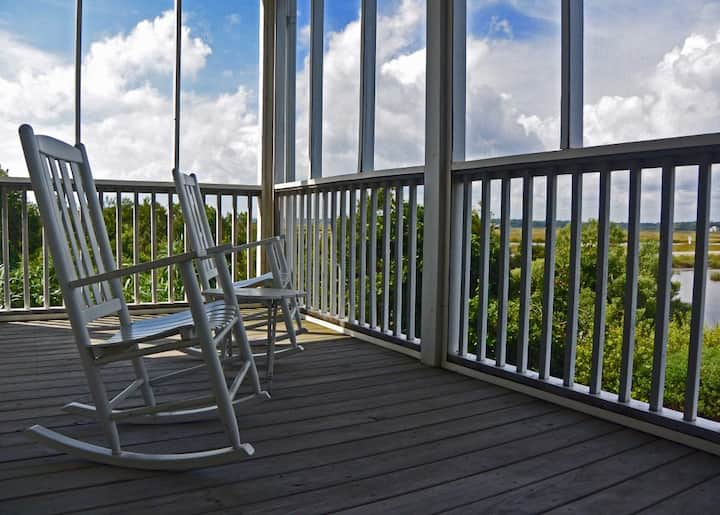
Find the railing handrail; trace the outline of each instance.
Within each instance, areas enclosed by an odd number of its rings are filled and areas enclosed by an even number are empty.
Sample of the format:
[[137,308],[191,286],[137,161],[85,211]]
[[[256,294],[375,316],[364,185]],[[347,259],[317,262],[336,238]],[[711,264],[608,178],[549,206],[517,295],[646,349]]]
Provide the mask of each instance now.
[[698,156],[707,154],[712,161],[720,161],[720,133],[706,134],[577,148],[489,158],[469,161],[453,162],[452,167],[453,176],[472,177],[479,177],[490,174],[515,173],[519,176],[526,174],[535,175],[546,175],[555,171],[559,173],[569,173],[580,167],[585,171],[607,165],[612,169],[614,164],[620,169],[626,168],[628,162],[637,161],[645,168],[661,167],[666,159],[672,159],[674,167],[689,164],[698,164]]
[[424,170],[423,166],[408,167],[380,170],[370,172],[358,173],[318,178],[279,184],[275,185],[275,190],[283,193],[303,190],[338,187],[353,184],[369,184],[386,183],[400,180],[406,182],[422,182]]
[[[175,184],[171,181],[116,180],[112,179],[99,179],[95,181],[98,190],[108,193],[116,192],[127,193],[166,193],[169,191],[175,191]],[[259,195],[261,191],[261,186],[257,185],[244,185],[209,183],[201,183],[200,186],[203,192],[209,194],[246,195]],[[0,187],[4,186],[14,189],[32,189],[31,183],[29,177],[0,177]]]

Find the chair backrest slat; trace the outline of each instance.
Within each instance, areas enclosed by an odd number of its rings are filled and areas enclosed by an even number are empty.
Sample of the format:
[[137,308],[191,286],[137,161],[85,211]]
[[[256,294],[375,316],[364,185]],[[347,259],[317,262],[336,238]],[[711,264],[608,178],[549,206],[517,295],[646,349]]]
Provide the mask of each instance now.
[[[66,197],[65,188],[61,179],[59,169],[59,163],[51,157],[43,154],[42,159],[43,164],[47,164],[52,180],[52,187],[56,193],[53,197],[54,201],[53,203],[58,210],[62,221],[62,229],[65,229],[60,240],[69,242],[68,252],[70,256],[70,260],[74,276],[70,276],[69,280],[85,276],[87,273],[84,260],[76,236],[76,231],[71,218],[70,210],[68,204],[64,199]],[[82,287],[82,293],[87,303],[91,304],[91,296],[89,287]]]
[[270,252],[266,253],[271,269],[273,276],[273,286],[277,288],[294,288],[292,273],[287,260],[283,246],[283,239],[276,236],[270,245]]
[[97,192],[83,145],[73,147],[61,141],[45,136],[35,136],[30,126],[21,126],[20,133],[24,151],[43,224],[48,234],[53,259],[67,308],[73,324],[86,323],[99,317],[119,313],[123,328],[130,322],[119,278],[79,288],[70,288],[71,281],[114,270],[115,265]]
[[[190,242],[191,249],[200,255],[204,255],[207,248],[213,248],[215,244],[207,217],[204,200],[195,174],[184,174],[177,171],[172,171],[185,223],[188,229],[188,238]],[[210,281],[217,277],[219,273],[215,266],[214,260],[207,259],[198,261],[198,269],[202,284],[205,289],[211,287]],[[215,216],[223,216],[220,212]]]
[[[80,207],[81,220],[84,221],[92,253],[93,262],[98,273],[105,273],[106,270],[101,253],[101,248],[94,226],[97,223],[92,219],[88,205],[89,197],[85,194],[82,177],[82,173],[78,164],[71,162],[70,165],[73,172],[73,176],[81,179],[73,181],[77,192],[77,196]],[[110,287],[108,282],[102,282],[100,285],[104,298],[108,300],[112,298]],[[93,193],[97,196],[97,192]]]
[[[84,273],[89,276],[94,274],[94,264],[87,242],[93,229],[86,230],[87,226],[84,226],[81,212],[78,205],[82,203],[80,191],[77,194],[77,203],[74,186],[80,181],[73,181],[70,176],[68,162],[62,161],[58,161],[64,187],[65,198],[69,205],[69,209],[72,220],[74,224],[74,231],[77,237],[81,253],[82,264],[84,267]],[[99,303],[101,294],[99,286],[94,283],[91,288],[96,303]]]

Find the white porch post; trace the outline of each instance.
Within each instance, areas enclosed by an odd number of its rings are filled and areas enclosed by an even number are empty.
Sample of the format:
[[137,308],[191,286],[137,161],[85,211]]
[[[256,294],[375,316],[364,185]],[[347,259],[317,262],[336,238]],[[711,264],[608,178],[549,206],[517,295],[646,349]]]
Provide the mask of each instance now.
[[377,0],[362,0],[361,11],[361,52],[360,75],[360,109],[358,165],[358,172],[372,171],[374,167],[375,119],[376,66]]
[[324,0],[311,0],[310,45],[310,92],[309,129],[309,146],[310,178],[316,178],[322,177],[322,126],[323,104],[323,51],[324,29]]
[[583,147],[583,9],[583,0],[562,0],[562,46],[561,57],[562,61],[561,110],[561,149],[578,148]]
[[427,0],[426,120],[424,188],[425,200],[423,251],[422,328],[422,363],[433,366],[439,366],[446,351],[448,330],[449,269],[450,259],[451,180],[453,109],[453,0]]
[[181,88],[181,64],[182,18],[182,0],[175,0],[175,50],[174,73],[173,98],[173,113],[174,117],[173,134],[173,169],[180,171],[180,110]]
[[295,156],[296,134],[296,66],[297,38],[296,31],[297,9],[296,0],[286,0],[286,36],[285,59],[285,151],[285,181],[290,182],[295,181]]
[[286,61],[287,35],[287,14],[288,4],[287,0],[276,0],[275,25],[275,33],[274,94],[274,183],[285,183],[286,155],[286,141],[285,137],[286,129],[286,101],[287,73]]
[[83,5],[82,0],[76,0],[75,36],[75,108],[74,112],[75,134],[76,143],[81,143],[81,79],[82,75],[81,71],[82,61],[82,28],[83,24],[82,19]]
[[[275,62],[275,50],[276,0],[261,0],[260,24],[260,93],[259,97],[260,139],[259,179],[262,188],[260,206],[260,218],[259,222],[261,238],[271,237],[274,233],[274,166],[273,162],[274,152],[274,110],[275,86],[274,82]],[[266,268],[263,262],[262,269]]]

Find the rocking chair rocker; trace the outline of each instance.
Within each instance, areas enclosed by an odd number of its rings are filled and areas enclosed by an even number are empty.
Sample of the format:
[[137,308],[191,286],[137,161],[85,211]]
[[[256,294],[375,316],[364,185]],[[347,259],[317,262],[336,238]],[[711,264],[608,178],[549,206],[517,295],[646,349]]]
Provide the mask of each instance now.
[[[179,470],[216,465],[235,461],[254,452],[250,443],[241,442],[234,405],[258,397],[270,398],[262,389],[225,261],[229,247],[211,248],[203,252],[192,252],[118,270],[115,265],[101,207],[84,146],[72,146],[47,136],[36,136],[28,124],[19,128],[24,153],[77,347],[94,405],[71,403],[63,408],[70,413],[96,418],[101,427],[108,447],[91,444],[37,425],[26,430],[29,437],[50,448],[81,458],[112,465],[142,469]],[[122,448],[118,428],[118,422],[153,423],[172,423],[219,417],[230,446],[198,452],[159,454],[126,451]],[[132,322],[123,293],[121,277],[172,265],[181,270],[190,310],[175,314]],[[211,394],[161,403],[156,401],[153,385],[204,366],[208,372]],[[189,347],[199,348],[204,364],[150,378],[142,357]],[[120,361],[131,361],[135,379],[111,400],[100,373],[103,366]],[[204,302],[198,283],[194,262],[214,261],[219,285],[228,292],[221,300]],[[229,387],[226,381],[217,349],[233,335],[243,364]],[[93,320],[110,315],[118,315],[120,328],[117,334],[99,343],[93,342],[87,326]],[[139,391],[145,404],[138,407],[122,407],[124,400]],[[251,382],[252,393],[238,397],[239,388],[247,377]]]

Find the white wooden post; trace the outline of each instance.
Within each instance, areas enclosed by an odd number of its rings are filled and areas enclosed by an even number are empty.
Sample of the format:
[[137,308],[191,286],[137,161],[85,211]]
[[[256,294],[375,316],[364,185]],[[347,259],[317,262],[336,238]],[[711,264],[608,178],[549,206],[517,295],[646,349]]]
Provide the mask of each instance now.
[[561,149],[578,148],[583,147],[583,0],[562,0],[562,46],[561,57],[562,61],[561,94]]
[[425,200],[423,255],[422,324],[422,341],[421,358],[423,363],[433,366],[439,366],[445,353],[448,330],[449,268],[451,189],[452,134],[453,120],[453,66],[452,62],[453,40],[453,0],[427,0],[426,127],[424,186]]
[[453,161],[464,161],[466,157],[466,90],[467,84],[466,80],[467,54],[466,46],[467,42],[467,0],[453,0],[453,58],[453,66],[452,73],[453,77],[452,92],[453,114],[452,157]]
[[310,82],[309,141],[310,173],[311,178],[317,178],[322,177],[322,126],[323,104],[323,66],[324,0],[311,0],[311,15],[310,68]]
[[275,27],[275,34],[274,91],[274,182],[279,184],[285,182],[286,148],[286,98],[287,76],[286,58],[287,38],[287,0],[276,0]]
[[296,64],[297,38],[296,31],[297,9],[296,0],[285,0],[286,4],[286,16],[287,24],[285,64],[286,65],[285,82],[285,181],[290,182],[295,181],[295,156],[296,134]]
[[82,15],[83,7],[82,0],[76,0],[75,38],[75,110],[74,114],[75,118],[75,135],[76,143],[81,143],[81,80],[82,72],[81,68],[82,64]]
[[[466,315],[464,308],[465,296],[461,295],[464,278],[463,256],[468,242],[463,241],[464,234],[463,221],[465,214],[463,208],[465,188],[470,188],[471,184],[466,185],[459,183],[452,186],[451,233],[449,288],[449,316],[448,341],[449,351],[454,354],[462,354],[464,347],[461,343],[466,335],[468,325],[460,318]],[[464,161],[466,156],[466,26],[467,0],[455,0],[453,3],[452,60],[452,161]]]
[[181,87],[181,51],[182,29],[182,0],[175,0],[175,49],[173,101],[173,113],[174,117],[173,134],[173,169],[180,171],[180,109]]
[[[259,103],[260,125],[260,149],[259,178],[262,189],[261,193],[259,222],[261,238],[272,237],[275,231],[274,222],[274,168],[273,164],[274,148],[274,82],[275,60],[275,22],[276,0],[262,0],[261,4],[260,33],[260,88]],[[266,263],[262,262],[263,257],[259,257],[262,270],[267,270]]]
[[377,0],[362,0],[361,11],[361,53],[360,76],[359,144],[358,159],[358,172],[372,171],[374,167],[375,119],[376,60],[376,36],[377,14]]

